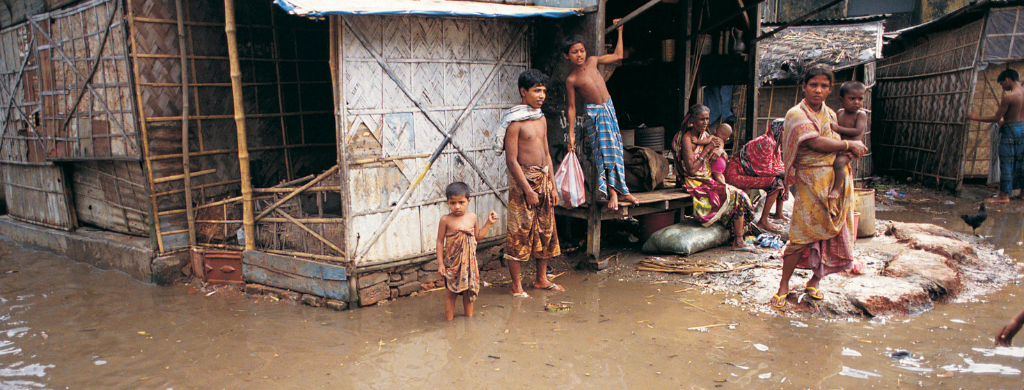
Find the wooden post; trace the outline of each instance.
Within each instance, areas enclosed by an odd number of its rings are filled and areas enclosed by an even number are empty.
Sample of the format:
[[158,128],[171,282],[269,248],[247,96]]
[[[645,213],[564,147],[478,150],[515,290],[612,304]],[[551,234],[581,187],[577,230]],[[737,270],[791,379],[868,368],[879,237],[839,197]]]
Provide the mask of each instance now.
[[188,84],[188,62],[185,41],[185,32],[183,6],[181,0],[175,0],[177,16],[178,39],[181,73],[182,115],[182,149],[183,181],[187,226],[188,226],[189,246],[196,246],[196,236],[191,183],[189,144],[189,116],[190,104]]
[[758,76],[758,59],[757,55],[760,38],[758,36],[761,26],[761,22],[760,13],[763,6],[759,3],[756,8],[754,21],[752,24],[755,38],[749,43],[748,64],[749,75],[750,79],[746,87],[746,115],[747,121],[743,142],[751,140],[754,136],[757,123],[757,111],[758,91],[760,84]]
[[237,144],[243,206],[243,228],[245,239],[245,250],[254,250],[255,235],[251,181],[245,122],[245,115],[242,97],[242,89],[241,76],[236,35],[234,0],[224,0],[225,14],[225,26],[230,66],[230,74],[234,107],[234,116],[236,127]]
[[[679,69],[679,77],[677,83],[680,89],[678,93],[678,97],[677,118],[680,125],[688,110],[689,106],[690,76],[689,72],[692,52],[691,39],[688,39],[692,27],[690,23],[693,6],[692,2],[686,2],[685,6],[681,6],[680,25],[679,38],[676,44],[678,48],[682,47],[681,51],[677,50],[677,58],[683,59],[677,62]],[[666,126],[666,131],[672,132],[673,127]],[[671,123],[674,125],[678,123]]]

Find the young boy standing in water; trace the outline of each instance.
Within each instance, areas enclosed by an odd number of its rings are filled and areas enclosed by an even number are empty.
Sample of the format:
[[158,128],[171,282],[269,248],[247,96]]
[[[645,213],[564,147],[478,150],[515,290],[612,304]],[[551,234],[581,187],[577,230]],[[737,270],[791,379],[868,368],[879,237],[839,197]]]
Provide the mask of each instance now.
[[[597,66],[623,60],[623,49],[622,26],[618,30],[618,41],[614,53],[588,57],[582,38],[578,36],[571,37],[563,45],[564,56],[573,64],[574,69],[566,80],[569,145],[569,150],[575,150],[576,95],[579,94],[586,106],[587,114],[594,119],[595,125],[587,129],[593,147],[598,179],[598,189],[607,196],[608,202],[607,207],[611,210],[618,210],[619,196],[635,205],[639,205],[637,198],[630,194],[625,181],[623,154],[623,145],[614,107],[603,76],[598,70]],[[621,19],[616,19],[612,23],[616,23]]]
[[450,213],[442,217],[439,223],[436,248],[438,264],[438,273],[444,278],[447,291],[445,305],[445,314],[448,321],[453,319],[457,295],[462,294],[465,313],[467,317],[473,317],[473,304],[479,292],[479,270],[476,253],[478,240],[483,238],[492,225],[499,219],[495,211],[490,212],[483,227],[478,229],[476,214],[468,211],[470,190],[466,183],[456,182],[446,186],[446,197]]
[[546,121],[540,109],[546,97],[547,76],[535,69],[529,69],[519,75],[518,86],[523,102],[504,113],[501,125],[507,124],[504,141],[509,180],[507,227],[507,237],[503,255],[507,259],[511,280],[511,295],[518,297],[528,297],[522,286],[520,270],[521,264],[534,258],[536,262],[536,279],[533,286],[538,289],[565,291],[562,287],[547,279],[547,264],[549,259],[561,253],[554,220],[554,206],[560,201],[554,183],[554,171],[549,150]]
[[[862,141],[863,135],[867,129],[868,121],[867,113],[863,110],[864,98],[866,87],[862,83],[855,81],[848,81],[841,86],[839,92],[842,108],[837,113],[838,124],[833,126],[833,130],[840,134],[842,140],[847,141],[853,140]],[[834,178],[832,187],[827,199],[838,199],[842,190],[846,175],[846,167],[852,159],[849,153],[839,153],[833,162]]]

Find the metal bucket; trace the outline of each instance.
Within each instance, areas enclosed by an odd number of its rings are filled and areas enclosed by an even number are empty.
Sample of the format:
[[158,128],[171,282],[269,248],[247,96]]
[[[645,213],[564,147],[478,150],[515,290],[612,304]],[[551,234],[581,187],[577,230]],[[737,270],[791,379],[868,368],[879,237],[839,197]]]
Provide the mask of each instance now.
[[664,127],[650,127],[648,128],[639,128],[635,130],[635,146],[640,146],[647,147],[659,152],[665,150]]

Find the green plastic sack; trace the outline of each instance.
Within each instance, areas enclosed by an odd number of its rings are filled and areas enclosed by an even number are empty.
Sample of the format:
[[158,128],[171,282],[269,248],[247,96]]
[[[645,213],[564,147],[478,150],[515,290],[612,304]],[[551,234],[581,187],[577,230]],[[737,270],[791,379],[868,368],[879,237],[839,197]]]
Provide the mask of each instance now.
[[687,220],[680,223],[668,226],[657,231],[644,243],[642,250],[647,253],[673,253],[685,256],[725,244],[731,239],[731,235],[727,228],[717,222],[708,227],[704,227],[699,223],[693,220]]

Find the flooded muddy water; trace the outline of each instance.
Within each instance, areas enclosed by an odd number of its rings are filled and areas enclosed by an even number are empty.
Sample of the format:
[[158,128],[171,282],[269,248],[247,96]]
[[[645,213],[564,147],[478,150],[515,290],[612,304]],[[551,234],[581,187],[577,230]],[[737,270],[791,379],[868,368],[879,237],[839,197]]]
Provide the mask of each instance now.
[[[459,305],[455,321],[443,321],[443,291],[430,292],[379,306],[341,312],[221,292],[203,292],[186,286],[162,287],[142,284],[121,273],[100,270],[0,238],[0,389],[108,389],[131,388],[157,389],[460,388],[684,388],[688,389],[839,388],[1021,388],[1024,348],[992,348],[994,334],[1008,319],[1024,308],[1024,289],[1017,282],[975,302],[937,304],[935,309],[916,316],[881,319],[828,320],[749,312],[727,303],[735,294],[702,292],[680,279],[656,283],[632,280],[616,272],[571,271],[556,279],[569,290],[561,294],[529,290],[531,299],[509,297],[504,286],[485,287],[476,303],[476,317],[465,318]],[[994,211],[979,232],[995,245],[1021,261],[1021,213]],[[940,224],[952,230],[965,231],[957,216],[968,207],[930,205],[931,209],[879,212],[879,218]],[[570,310],[556,312],[543,311],[546,302],[569,302]],[[1024,345],[1024,335],[1013,344]]]

